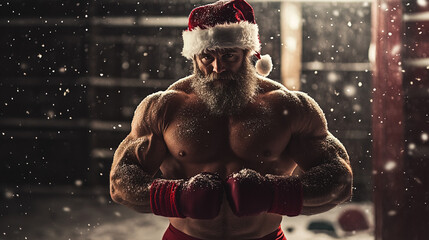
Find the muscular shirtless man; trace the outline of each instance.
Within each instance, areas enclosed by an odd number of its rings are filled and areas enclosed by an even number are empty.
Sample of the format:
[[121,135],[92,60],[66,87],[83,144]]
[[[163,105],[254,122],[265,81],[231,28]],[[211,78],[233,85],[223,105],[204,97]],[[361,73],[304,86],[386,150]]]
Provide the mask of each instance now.
[[324,115],[315,101],[302,92],[290,91],[281,85],[255,73],[266,74],[267,58],[262,58],[255,69],[250,59],[255,51],[259,57],[260,44],[252,7],[243,0],[221,1],[194,9],[189,16],[189,29],[183,32],[184,46],[182,54],[194,62],[194,74],[178,81],[165,91],[155,93],[145,98],[137,108],[131,126],[131,132],[120,145],[115,154],[110,176],[110,187],[113,200],[137,211],[169,217],[170,225],[162,239],[175,239],[286,239],[279,226],[283,215],[313,214],[326,211],[351,197],[352,173],[347,153],[343,146],[328,130]]

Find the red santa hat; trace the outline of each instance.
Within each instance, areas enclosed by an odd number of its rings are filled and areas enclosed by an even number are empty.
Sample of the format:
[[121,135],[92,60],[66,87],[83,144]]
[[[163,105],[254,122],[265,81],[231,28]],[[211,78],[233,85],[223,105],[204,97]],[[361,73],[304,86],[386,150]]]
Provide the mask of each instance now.
[[260,53],[261,46],[259,38],[259,31],[255,19],[253,8],[244,0],[222,0],[211,4],[198,7],[192,10],[189,16],[188,30],[183,31],[183,36],[184,46],[181,54],[188,59],[192,59],[195,55],[200,54],[205,50],[214,50],[220,48],[238,48],[251,50],[256,52],[255,55],[258,59],[256,65],[256,69],[259,74],[263,76],[267,76],[271,72],[272,68],[271,56],[267,55],[261,56]]

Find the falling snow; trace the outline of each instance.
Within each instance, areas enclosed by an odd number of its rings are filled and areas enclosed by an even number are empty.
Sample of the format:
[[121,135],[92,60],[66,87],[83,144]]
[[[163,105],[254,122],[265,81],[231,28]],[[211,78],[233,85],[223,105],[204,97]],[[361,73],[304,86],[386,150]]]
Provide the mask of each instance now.
[[[153,16],[186,16],[197,3],[179,1],[161,6],[145,1],[102,1],[98,4],[80,3],[69,1],[5,1],[0,4],[2,11],[1,24],[6,30],[2,36],[2,79],[0,83],[0,148],[5,187],[1,188],[4,202],[1,206],[0,217],[8,224],[3,224],[0,233],[6,239],[80,239],[117,239],[127,235],[126,239],[159,238],[167,225],[166,219],[136,213],[112,203],[108,195],[108,176],[113,153],[120,141],[130,130],[129,123],[139,102],[149,93],[167,88],[172,82],[189,74],[192,62],[181,57],[181,33],[187,22],[177,18],[179,26],[142,26]],[[281,45],[291,50],[302,49],[302,69],[300,77],[300,89],[314,98],[325,113],[330,131],[343,141],[349,153],[356,178],[354,196],[366,200],[371,199],[371,174],[398,171],[398,162],[388,159],[384,160],[380,170],[372,170],[373,120],[388,126],[389,117],[373,115],[372,108],[380,100],[373,97],[386,89],[373,86],[373,74],[368,53],[375,54],[374,46],[370,50],[371,34],[371,1],[348,3],[343,1],[328,3],[302,3],[302,17],[293,12],[286,24],[294,31],[302,27],[302,42],[291,35],[283,39],[280,24],[271,24],[282,15],[280,1],[255,2],[255,12],[260,29],[262,51],[273,55],[274,70],[269,77],[275,80],[282,80]],[[429,120],[428,112],[421,111],[419,104],[426,106],[429,89],[424,86],[427,75],[420,73],[413,75],[406,54],[416,54],[427,59],[427,52],[420,50],[418,44],[400,43],[383,50],[391,58],[396,60],[395,65],[404,76],[405,94],[416,92],[417,98],[411,94],[404,97],[404,111],[409,115],[399,124],[406,128],[418,120],[422,120],[421,129],[406,129],[404,158],[411,157],[417,167],[424,166],[427,157],[428,129],[423,127]],[[382,31],[388,39],[407,37],[414,31],[418,36],[427,36],[427,26],[417,25],[406,28],[404,36],[394,29],[387,28]],[[412,7],[428,8],[429,0],[417,0],[412,6],[407,1],[404,7],[407,11]],[[416,175],[408,178],[418,185],[426,185],[425,177]],[[395,13],[396,9],[384,2],[379,7],[382,11]],[[390,209],[387,213],[391,218],[398,215],[397,209]],[[423,61],[419,66],[427,72],[429,64]],[[392,18],[387,21],[393,27],[399,20]],[[290,110],[284,109],[281,113],[289,118]],[[300,237],[316,238],[312,234],[306,233]],[[290,232],[288,239],[297,239]]]
[[396,168],[397,165],[395,161],[387,161],[385,165],[384,164],[384,169],[387,171],[391,171]]

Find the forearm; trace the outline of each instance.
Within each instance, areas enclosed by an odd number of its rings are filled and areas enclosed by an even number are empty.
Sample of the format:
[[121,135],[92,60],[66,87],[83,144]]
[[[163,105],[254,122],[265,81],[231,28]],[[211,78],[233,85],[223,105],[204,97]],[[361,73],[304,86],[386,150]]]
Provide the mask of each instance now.
[[110,193],[113,200],[118,203],[122,204],[139,212],[146,213],[152,212],[150,205],[150,187],[153,181],[153,178],[142,170],[136,165],[124,165],[120,166],[117,166],[115,170],[111,175],[110,188]]
[[335,137],[328,133],[325,137],[301,138],[296,138],[289,148],[289,155],[298,165],[293,174],[301,179],[303,190],[303,214],[314,214],[326,211],[345,201],[349,200],[351,196],[352,184],[352,171],[350,167],[349,157],[343,145]]
[[350,199],[352,188],[352,174],[351,170],[346,162],[342,160],[334,161],[333,162],[320,165],[312,168],[307,171],[300,174],[299,176],[302,182],[303,188],[303,214],[315,214],[329,210],[337,205]]
[[150,205],[150,186],[154,179],[152,175],[156,175],[145,171],[140,163],[139,157],[145,154],[149,142],[147,137],[143,137],[136,139],[132,139],[128,136],[119,146],[115,153],[113,163],[110,174],[110,192],[112,199],[116,202],[131,208],[139,212],[151,212]]
[[111,196],[114,201],[129,207],[139,212],[151,212],[150,203],[150,187],[155,178],[161,164],[167,155],[166,147],[161,137],[152,134],[136,137],[139,134],[132,133],[125,138],[118,147],[114,154],[114,158],[110,174],[110,190]]

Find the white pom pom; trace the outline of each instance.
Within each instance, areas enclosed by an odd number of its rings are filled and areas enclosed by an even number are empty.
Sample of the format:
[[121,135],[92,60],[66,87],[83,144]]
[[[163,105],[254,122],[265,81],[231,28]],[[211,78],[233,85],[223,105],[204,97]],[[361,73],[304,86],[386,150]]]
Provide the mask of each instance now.
[[256,72],[262,76],[268,76],[271,71],[273,66],[271,57],[267,54],[268,55],[262,55],[260,59],[256,62]]

